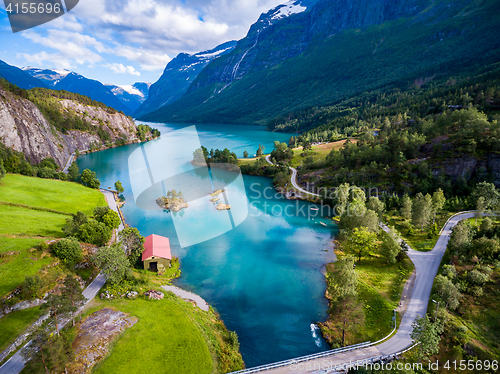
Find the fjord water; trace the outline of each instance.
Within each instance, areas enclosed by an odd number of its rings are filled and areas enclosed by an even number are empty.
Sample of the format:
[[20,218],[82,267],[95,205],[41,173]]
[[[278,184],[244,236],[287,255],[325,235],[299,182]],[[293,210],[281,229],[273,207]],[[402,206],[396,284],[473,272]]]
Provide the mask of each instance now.
[[[128,166],[128,157],[141,145],[135,144],[81,156],[78,160],[79,169],[89,168],[96,172],[103,188],[112,187],[115,181],[120,180],[124,186],[126,202],[123,211],[127,224],[137,227],[143,235],[157,234],[169,237],[173,255],[180,258],[182,275],[175,283],[181,287],[199,294],[218,311],[227,327],[237,332],[240,340],[240,349],[247,367],[273,362],[313,353],[327,349],[326,343],[320,338],[317,330],[312,324],[326,319],[327,304],[324,295],[326,286],[323,273],[324,265],[334,259],[331,238],[337,228],[321,217],[307,217],[318,213],[310,208],[315,205],[300,201],[289,201],[275,195],[271,179],[244,175],[245,190],[249,201],[248,217],[235,229],[205,242],[182,248],[179,243],[171,214],[160,210],[143,210],[137,207],[132,194]],[[274,140],[288,141],[290,134],[269,133],[256,126],[196,125],[202,145],[208,148],[228,148],[240,157],[246,149],[252,155],[261,143],[268,152],[272,149]],[[164,135],[185,126],[152,124]],[[153,147],[157,139],[142,145],[146,149]],[[193,230],[194,237],[199,230],[210,230],[210,225],[205,225],[198,230]],[[190,220],[189,207],[182,218]],[[213,210],[207,213],[207,220],[213,219]],[[327,227],[320,225],[320,221],[327,223]],[[174,147],[183,147],[179,141]],[[160,196],[151,196],[152,201]]]

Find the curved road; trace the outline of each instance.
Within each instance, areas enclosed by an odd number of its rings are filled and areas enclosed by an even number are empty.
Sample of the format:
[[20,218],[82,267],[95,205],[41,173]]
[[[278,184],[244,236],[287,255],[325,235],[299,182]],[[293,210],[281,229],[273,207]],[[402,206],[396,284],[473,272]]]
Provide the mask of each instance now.
[[[289,166],[289,169],[292,170],[291,182],[294,188],[298,190],[303,193],[319,197],[320,195],[315,193],[309,192],[305,190],[299,186],[296,180],[297,174],[297,170],[294,168]],[[268,163],[272,165],[274,165],[270,160],[270,155],[267,155],[265,158]]]
[[[25,361],[21,354],[21,350],[18,350],[11,358],[0,367],[0,374],[19,374],[24,367]],[[79,314],[82,310],[97,294],[102,287],[103,287],[106,280],[104,275],[100,273],[82,293],[86,300],[85,304],[82,306],[76,314]],[[100,190],[105,196],[110,208],[118,213],[115,199],[114,198],[114,194],[106,190]],[[117,231],[121,231],[124,227],[122,221]],[[59,325],[61,329],[71,319]],[[31,343],[29,341],[25,346]]]
[[[415,266],[416,274],[414,285],[409,303],[398,330],[394,336],[379,345],[355,350],[305,362],[300,365],[291,365],[265,371],[267,373],[281,374],[290,373],[317,373],[328,374],[336,366],[384,355],[396,354],[412,346],[413,342],[411,338],[412,325],[416,318],[426,314],[434,279],[436,275],[447,246],[452,228],[461,220],[475,217],[475,212],[458,214],[451,218],[446,224],[432,251],[426,252],[420,252],[409,248],[408,255]],[[382,228],[387,231],[387,227]]]

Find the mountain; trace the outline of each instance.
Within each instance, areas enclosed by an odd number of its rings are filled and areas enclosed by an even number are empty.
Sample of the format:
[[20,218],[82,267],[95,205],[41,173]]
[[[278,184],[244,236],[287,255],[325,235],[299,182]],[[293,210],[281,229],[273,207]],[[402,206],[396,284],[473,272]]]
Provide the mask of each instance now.
[[236,41],[231,41],[220,45],[211,50],[202,52],[192,55],[181,53],[168,64],[159,80],[152,85],[149,90],[149,97],[134,114],[135,117],[139,117],[177,100],[186,92],[190,85],[202,70],[206,66],[216,58],[230,53],[236,45]]
[[22,70],[34,78],[36,78],[41,81],[48,87],[55,90],[63,90],[87,96],[95,100],[103,103],[111,107],[128,115],[132,114],[133,110],[130,109],[113,94],[110,89],[100,82],[96,80],[90,79],[71,71],[65,70],[60,70],[42,69],[31,67],[27,67]]
[[21,88],[25,89],[29,89],[37,87],[46,87],[46,85],[41,81],[33,77],[22,70],[14,66],[8,64],[0,60],[0,77],[2,77]]
[[110,89],[113,94],[125,105],[129,108],[130,111],[135,112],[148,97],[149,92],[149,88],[151,85],[151,83],[143,82],[137,82],[130,86],[118,86],[109,84],[105,84],[106,87]]
[[21,98],[18,88],[8,83],[0,82],[0,96],[4,99],[0,100],[0,141],[9,148],[24,153],[27,159],[34,163],[38,163],[46,157],[52,157],[60,167],[64,166],[72,152],[77,149],[83,151],[93,147],[101,147],[105,142],[108,146],[115,143],[120,144],[139,141],[137,137],[137,126],[130,118],[109,107],[91,100],[87,97],[72,93],[66,93],[40,88],[22,92]]
[[145,121],[160,121],[265,124],[271,119],[303,108],[329,104],[362,92],[380,87],[392,86],[405,88],[417,81],[430,81],[436,77],[478,68],[486,64],[500,60],[500,2],[492,0],[457,0],[452,3],[442,0],[375,0],[367,3],[360,0],[320,0],[307,4],[298,0],[278,7],[262,15],[232,52],[213,61],[199,74],[182,98],[142,117]]

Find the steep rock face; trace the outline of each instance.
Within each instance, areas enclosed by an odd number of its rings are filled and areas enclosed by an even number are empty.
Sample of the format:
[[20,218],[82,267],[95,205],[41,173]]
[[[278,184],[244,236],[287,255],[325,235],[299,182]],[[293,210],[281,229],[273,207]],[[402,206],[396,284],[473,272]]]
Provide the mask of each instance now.
[[218,57],[230,53],[236,45],[236,41],[231,41],[226,43],[222,44],[211,50],[198,53],[193,55],[181,53],[168,64],[159,80],[150,86],[147,100],[135,111],[134,116],[139,117],[155,110],[167,104],[175,101],[183,95],[200,72],[212,61]]
[[69,100],[62,100],[60,102],[65,109],[73,111],[88,119],[94,126],[102,125],[105,131],[110,134],[112,141],[114,141],[123,134],[126,135],[127,139],[131,141],[137,140],[135,123],[128,117],[120,113],[116,113],[112,114],[100,108],[85,105]]
[[[47,157],[52,157],[62,167],[75,150],[88,150],[91,143],[100,143],[101,141],[98,135],[80,131],[72,130],[64,134],[56,130],[45,118],[35,104],[28,100],[20,98],[0,88],[0,141],[8,147],[25,154],[30,161],[37,163]],[[136,126],[129,118],[120,113],[111,114],[102,109],[83,105],[69,100],[64,100],[60,102],[65,109],[79,113],[95,126],[102,126],[105,131],[109,133],[113,141],[122,135],[126,135],[127,141],[137,141]]]
[[36,106],[30,101],[14,97],[11,93],[0,89],[1,100],[0,101],[0,140],[8,147],[25,154],[27,158],[33,162],[38,162],[47,157],[51,157],[61,166],[69,157],[71,153],[60,133],[54,130]]

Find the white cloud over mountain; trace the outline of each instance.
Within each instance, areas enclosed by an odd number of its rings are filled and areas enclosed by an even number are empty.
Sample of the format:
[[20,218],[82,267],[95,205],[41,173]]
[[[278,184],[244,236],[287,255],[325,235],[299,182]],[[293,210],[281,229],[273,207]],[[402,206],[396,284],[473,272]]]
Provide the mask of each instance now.
[[92,69],[106,68],[122,74],[138,75],[141,71],[150,72],[160,72],[171,59],[181,52],[193,53],[209,49],[228,40],[240,39],[245,36],[250,25],[257,20],[260,14],[285,1],[282,0],[94,0],[82,0],[70,13],[39,27],[16,34],[15,38],[28,40],[39,48],[31,53],[24,51],[17,53],[17,58],[25,60],[26,64],[36,64],[42,67],[74,69],[84,66]]

